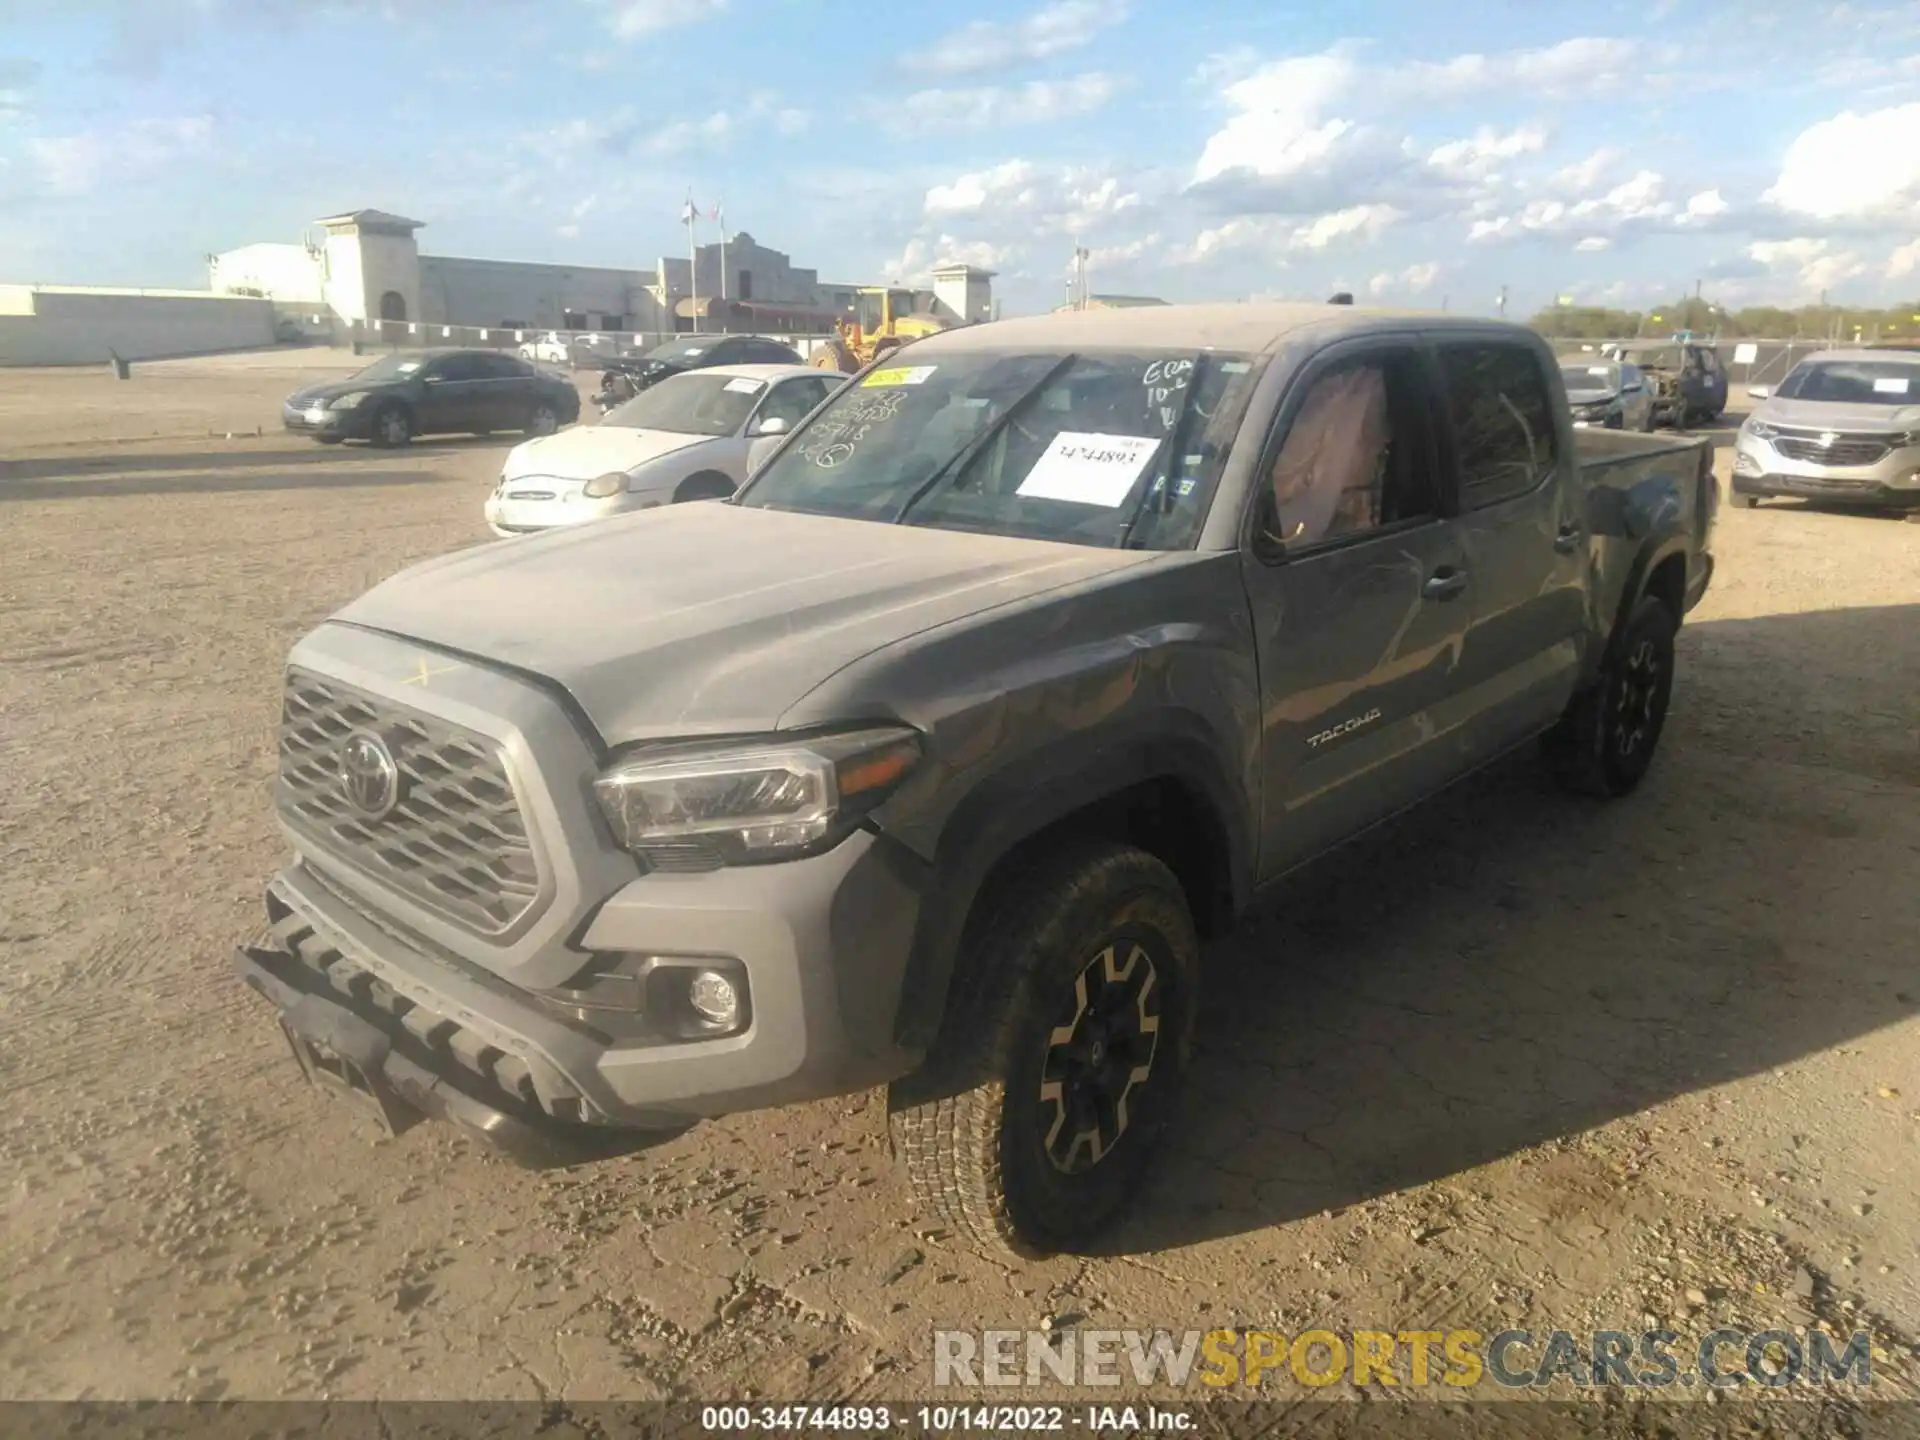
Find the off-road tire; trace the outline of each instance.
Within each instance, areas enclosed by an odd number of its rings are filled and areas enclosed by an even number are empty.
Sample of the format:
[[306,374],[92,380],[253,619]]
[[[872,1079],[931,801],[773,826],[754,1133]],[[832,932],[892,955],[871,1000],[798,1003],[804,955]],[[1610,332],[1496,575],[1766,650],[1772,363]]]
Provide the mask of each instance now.
[[807,362],[810,367],[850,374],[855,373],[861,368],[850,347],[839,336],[832,336],[823,340],[814,347]]
[[1599,682],[1576,697],[1558,724],[1543,739],[1543,753],[1556,779],[1572,792],[1610,798],[1624,796],[1637,787],[1650,766],[1664,727],[1671,696],[1678,619],[1664,600],[1648,594],[1636,602],[1602,670]]
[[[1185,896],[1168,867],[1139,849],[1107,841],[1082,840],[1017,870],[982,893],[965,928],[948,1015],[926,1065],[889,1091],[889,1134],[919,1207],[983,1251],[1022,1258],[1082,1250],[1110,1223],[1133,1193],[1173,1110],[1190,1049],[1198,986],[1199,946]],[[1071,1107],[1051,1068],[1099,1018],[1088,994],[1111,983],[1142,986],[1137,997],[1114,990],[1122,1035],[1107,1056],[1131,1077],[1113,1113],[1123,1116],[1103,1155],[1094,1141],[1092,1163],[1069,1174],[1054,1157]],[[1146,1078],[1137,1079],[1146,1011],[1157,1005]],[[1086,1134],[1075,1128],[1066,1159],[1078,1160]],[[1101,1050],[1089,1041],[1082,1053],[1098,1066]],[[1143,954],[1149,968],[1143,977],[1134,969]]]

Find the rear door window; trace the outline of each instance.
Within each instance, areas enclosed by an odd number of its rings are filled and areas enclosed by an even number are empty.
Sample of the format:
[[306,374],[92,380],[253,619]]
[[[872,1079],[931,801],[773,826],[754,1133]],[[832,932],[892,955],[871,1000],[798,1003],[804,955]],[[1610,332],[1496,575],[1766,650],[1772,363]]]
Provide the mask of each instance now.
[[1551,473],[1557,461],[1556,430],[1548,388],[1532,351],[1505,342],[1445,346],[1439,353],[1458,471],[1461,508],[1471,512],[1533,491]]

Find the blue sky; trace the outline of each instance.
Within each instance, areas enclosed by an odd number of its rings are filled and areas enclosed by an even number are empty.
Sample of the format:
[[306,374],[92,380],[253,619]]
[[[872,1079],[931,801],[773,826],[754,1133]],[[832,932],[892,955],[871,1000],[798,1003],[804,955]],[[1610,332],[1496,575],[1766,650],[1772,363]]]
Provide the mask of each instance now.
[[368,205],[414,216],[427,252],[645,268],[686,245],[676,216],[685,193],[834,281],[916,276],[945,259],[989,264],[1009,312],[1058,304],[1075,244],[1091,249],[1094,289],[1184,298],[1323,297],[1340,285],[1366,297],[1489,312],[1502,284],[1517,315],[1562,296],[1632,305],[1703,286],[1727,304],[1833,298],[1862,303],[1920,296],[1920,4],[1705,0],[1486,0],[1476,7],[1380,0],[1314,5],[1232,0],[989,0],[969,6],[756,0],[4,0],[0,22],[0,281],[201,286],[206,252],[298,236],[313,217]]

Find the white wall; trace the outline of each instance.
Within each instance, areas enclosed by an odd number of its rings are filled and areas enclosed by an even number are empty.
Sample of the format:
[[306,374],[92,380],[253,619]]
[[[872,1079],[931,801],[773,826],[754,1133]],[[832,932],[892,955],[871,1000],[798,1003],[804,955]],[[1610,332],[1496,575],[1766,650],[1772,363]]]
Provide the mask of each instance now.
[[419,255],[414,237],[355,229],[330,230],[325,243],[327,274],[325,301],[342,320],[379,320],[382,296],[389,291],[397,292],[405,302],[405,319],[417,322],[422,316]]
[[213,256],[209,265],[209,286],[216,293],[229,293],[242,288],[256,291],[279,302],[318,305],[324,304],[324,272],[321,260],[299,244],[262,243],[244,246]]
[[625,316],[625,330],[664,329],[660,308],[646,285],[652,277],[644,272],[595,267],[572,267],[427,255],[419,257],[422,315],[428,322],[500,328],[509,320],[529,329],[565,329],[564,317],[569,311],[585,317],[587,329],[607,328],[603,316]]
[[155,291],[13,286],[0,290],[0,365],[53,365],[103,363],[114,353],[127,360],[155,359],[272,345],[275,339],[273,305],[268,300],[191,291]]

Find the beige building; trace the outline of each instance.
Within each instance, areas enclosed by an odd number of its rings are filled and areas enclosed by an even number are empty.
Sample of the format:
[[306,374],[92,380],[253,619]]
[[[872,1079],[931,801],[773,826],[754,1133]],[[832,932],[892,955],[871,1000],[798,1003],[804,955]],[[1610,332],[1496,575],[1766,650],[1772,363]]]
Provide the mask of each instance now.
[[[781,329],[823,329],[853,308],[858,284],[822,283],[815,269],[793,265],[790,255],[762,245],[746,232],[698,248],[694,257],[663,257],[648,271],[422,255],[415,236],[424,223],[384,211],[365,209],[318,219],[319,235],[296,244],[252,244],[208,257],[210,289],[217,294],[264,297],[286,307],[312,306],[343,322],[401,321],[488,328],[656,332],[692,328],[696,295],[701,317],[720,317],[731,329],[780,310]],[[957,321],[991,318],[991,273],[958,264],[936,269],[927,302]]]

